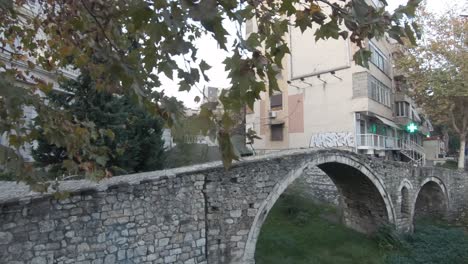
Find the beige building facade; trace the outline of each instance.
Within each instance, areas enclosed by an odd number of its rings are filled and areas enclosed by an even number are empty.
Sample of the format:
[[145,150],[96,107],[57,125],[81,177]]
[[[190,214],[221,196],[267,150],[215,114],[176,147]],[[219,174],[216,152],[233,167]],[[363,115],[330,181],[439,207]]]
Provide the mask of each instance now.
[[[340,148],[393,160],[406,160],[424,164],[424,151],[421,146],[423,136],[429,133],[428,122],[420,117],[410,99],[398,85],[396,74],[393,70],[392,57],[394,47],[389,39],[383,38],[379,40],[374,39],[367,41],[366,46],[372,53],[368,68],[357,65],[352,59],[357,47],[348,40],[334,39],[315,41],[314,31],[307,30],[303,33],[298,29],[291,27],[286,37],[291,53],[284,57],[283,68],[277,77],[281,92],[270,96],[265,92],[255,104],[253,111],[248,112],[246,119],[246,127],[256,130],[261,138],[252,145],[256,153],[268,152],[285,149],[308,148]],[[415,124],[417,132],[409,133],[405,131],[409,124]],[[247,24],[247,34],[256,30],[252,21]]]

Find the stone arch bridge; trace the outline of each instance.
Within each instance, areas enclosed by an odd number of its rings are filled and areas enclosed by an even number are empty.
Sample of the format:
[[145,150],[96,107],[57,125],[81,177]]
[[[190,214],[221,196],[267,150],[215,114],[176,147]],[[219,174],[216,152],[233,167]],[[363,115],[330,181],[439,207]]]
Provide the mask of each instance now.
[[340,150],[303,150],[250,158],[234,164],[232,168],[226,171],[219,162],[175,169],[115,177],[100,182],[80,181],[69,181],[61,183],[61,189],[70,193],[68,199],[56,200],[53,195],[30,192],[23,184],[0,182],[0,263],[211,263],[254,263],[255,246],[262,224],[275,202],[285,189],[308,168],[316,166],[326,173],[335,184],[343,200],[343,221],[349,226],[362,232],[374,232],[380,225],[391,224],[401,231],[411,231],[415,214],[438,213],[452,221],[464,215],[467,198],[467,175],[458,172],[434,168],[420,168],[401,163],[378,160]]

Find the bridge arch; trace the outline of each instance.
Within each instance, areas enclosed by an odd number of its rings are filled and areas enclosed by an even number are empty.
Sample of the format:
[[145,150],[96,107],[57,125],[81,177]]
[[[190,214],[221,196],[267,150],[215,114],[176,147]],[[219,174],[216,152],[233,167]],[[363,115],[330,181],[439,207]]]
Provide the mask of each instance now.
[[429,177],[424,180],[420,185],[419,189],[418,189],[414,198],[412,212],[412,221],[422,217],[443,217],[447,216],[448,211],[449,207],[449,199],[448,190],[442,180],[436,177]]
[[[257,241],[263,224],[272,208],[280,196],[286,189],[290,185],[299,177],[308,166],[317,166],[325,172],[330,177],[337,187],[341,195],[352,195],[343,184],[343,176],[336,175],[340,169],[346,168],[356,176],[361,177],[358,183],[365,184],[364,188],[373,188],[374,194],[377,194],[377,200],[372,200],[371,203],[378,203],[379,198],[384,208],[381,208],[383,216],[388,224],[395,224],[395,210],[388,191],[385,186],[383,181],[367,165],[361,162],[356,158],[351,155],[341,155],[332,154],[321,156],[317,158],[305,161],[294,170],[292,171],[278,183],[275,186],[273,190],[260,206],[252,224],[248,235],[241,263],[255,263],[254,259]],[[353,226],[354,223],[345,223],[355,229],[359,230],[360,226]],[[369,210],[369,214],[373,213]]]
[[401,218],[406,219],[410,219],[411,217],[412,206],[411,199],[411,193],[412,193],[414,189],[412,183],[406,178],[402,180],[398,189],[398,202],[400,210],[400,214]]

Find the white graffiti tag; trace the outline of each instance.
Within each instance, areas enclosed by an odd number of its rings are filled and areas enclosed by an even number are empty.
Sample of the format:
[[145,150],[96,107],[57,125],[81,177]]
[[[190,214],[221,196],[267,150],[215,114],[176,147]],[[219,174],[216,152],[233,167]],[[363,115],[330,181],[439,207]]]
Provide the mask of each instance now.
[[351,132],[328,132],[326,133],[320,133],[312,135],[310,142],[310,147],[322,148],[345,147],[353,147],[354,145],[354,138]]

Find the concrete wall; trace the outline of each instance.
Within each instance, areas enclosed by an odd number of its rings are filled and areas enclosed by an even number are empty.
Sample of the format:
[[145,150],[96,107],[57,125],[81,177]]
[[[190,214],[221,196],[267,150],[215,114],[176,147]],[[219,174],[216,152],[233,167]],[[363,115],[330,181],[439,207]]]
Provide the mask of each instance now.
[[[255,102],[254,111],[247,115],[246,123],[260,134],[262,139],[256,141],[254,145],[255,149],[291,149],[309,147],[311,136],[329,133],[350,133],[355,135],[354,112],[372,112],[391,120],[393,119],[393,109],[369,98],[367,91],[370,84],[370,75],[383,83],[393,91],[393,85],[392,74],[387,75],[371,63],[368,69],[357,65],[351,60],[356,48],[349,40],[320,40],[316,42],[313,34],[315,30],[307,30],[303,33],[298,29],[291,28],[286,37],[292,55],[286,55],[283,61],[284,68],[278,75],[278,82],[283,95],[283,106],[274,122],[284,122],[284,141],[271,141],[270,137],[268,113],[270,110],[268,93],[262,94],[262,100]],[[373,40],[374,44],[390,59],[391,48],[388,42],[384,40]],[[303,115],[292,114],[297,104],[296,96],[302,98]],[[303,129],[296,129],[302,124]],[[335,75],[331,75],[331,71],[335,71]],[[252,25],[251,30],[256,30]]]
[[[447,217],[458,221],[465,218],[467,195],[467,176],[453,171],[433,168],[418,168],[399,163],[377,160],[345,151],[331,150],[314,151],[308,150],[277,153],[261,157],[253,157],[236,163],[227,172],[219,162],[176,169],[116,177],[99,182],[79,181],[61,182],[60,189],[72,195],[64,200],[57,200],[50,194],[31,193],[25,185],[13,183],[0,183],[0,260],[9,263],[253,263],[257,238],[265,219],[278,198],[291,183],[318,167],[332,180],[343,199],[343,215],[346,225],[363,232],[371,232],[383,224],[395,224],[400,231],[411,230],[416,201],[422,186],[428,183],[439,186],[447,203]],[[404,214],[401,209],[401,204],[406,204],[405,210],[411,212]],[[402,195],[403,187],[408,190]]]
[[431,160],[435,160],[439,159],[439,154],[441,154],[441,142],[443,142],[439,139],[432,139],[430,140],[423,140],[423,145],[426,156],[426,159]]

